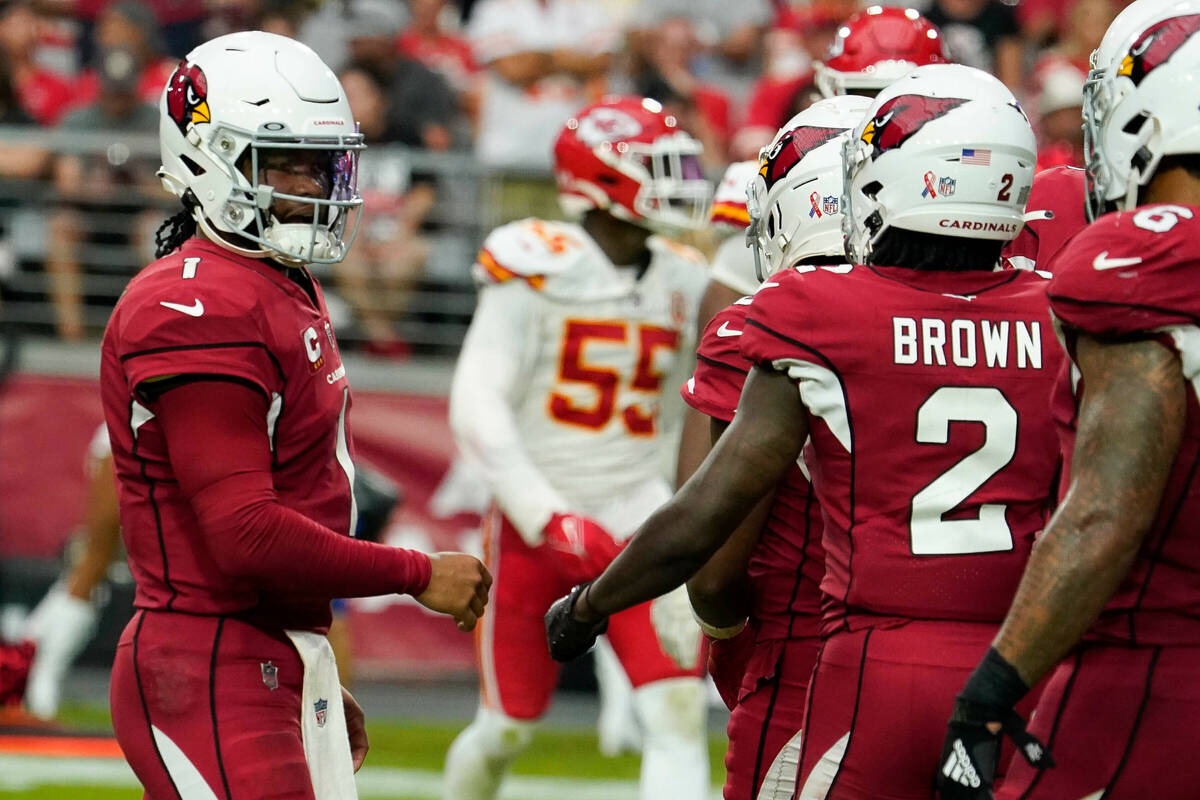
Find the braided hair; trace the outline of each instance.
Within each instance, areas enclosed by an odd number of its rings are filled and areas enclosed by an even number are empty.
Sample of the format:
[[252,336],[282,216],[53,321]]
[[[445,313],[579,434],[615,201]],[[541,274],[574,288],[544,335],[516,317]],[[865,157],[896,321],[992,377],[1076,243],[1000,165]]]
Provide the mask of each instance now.
[[914,270],[985,271],[995,269],[1005,242],[1001,241],[946,236],[895,228],[891,228],[880,237],[867,260],[873,265],[906,267]]
[[156,248],[155,253],[155,258],[161,258],[180,248],[185,241],[195,235],[197,227],[193,213],[196,203],[194,196],[189,190],[183,197],[184,207],[163,222],[155,233]]

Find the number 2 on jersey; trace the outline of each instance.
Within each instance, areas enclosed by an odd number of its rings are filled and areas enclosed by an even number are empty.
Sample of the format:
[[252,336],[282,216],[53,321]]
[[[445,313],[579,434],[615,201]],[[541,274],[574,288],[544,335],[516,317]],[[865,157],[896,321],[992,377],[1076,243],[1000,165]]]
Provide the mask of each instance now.
[[[577,404],[571,397],[555,392],[551,394],[548,407],[551,417],[566,423],[599,430],[606,426],[616,411],[617,393],[621,379],[619,372],[611,367],[588,365],[584,359],[585,344],[592,340],[624,344],[628,341],[628,326],[625,322],[568,320],[565,326],[559,369],[559,381],[589,384],[596,390],[596,401],[590,406]],[[659,392],[663,376],[654,369],[654,355],[660,349],[676,350],[680,336],[677,331],[650,325],[637,325],[636,329],[638,354],[637,367],[628,388],[654,395]],[[655,412],[645,412],[634,403],[619,411],[629,433],[636,435],[652,435],[655,431]]]
[[911,549],[915,555],[946,555],[1005,551],[1013,549],[1013,537],[1006,518],[1006,506],[1002,504],[980,504],[977,519],[944,519],[944,515],[965,501],[1011,461],[1016,452],[1018,421],[1017,412],[998,389],[991,387],[941,387],[930,395],[917,411],[916,441],[923,444],[945,444],[949,442],[951,422],[975,422],[984,424],[984,445],[956,463],[915,494],[912,499],[910,522]]

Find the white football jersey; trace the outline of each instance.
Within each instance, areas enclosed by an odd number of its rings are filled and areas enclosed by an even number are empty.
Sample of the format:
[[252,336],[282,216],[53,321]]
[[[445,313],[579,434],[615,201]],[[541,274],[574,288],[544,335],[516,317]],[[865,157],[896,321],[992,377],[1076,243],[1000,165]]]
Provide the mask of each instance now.
[[[664,402],[672,402],[692,360],[694,319],[706,278],[703,258],[697,251],[655,236],[648,241],[653,257],[640,280],[633,268],[617,268],[579,225],[527,218],[497,229],[488,236],[473,268],[481,285],[480,300],[457,367],[451,394],[451,420],[461,451],[482,466],[493,497],[528,542],[536,541],[551,513],[571,511],[596,517],[616,535],[630,534],[642,517],[670,494],[663,470]],[[613,502],[652,497],[654,503],[627,524],[612,518]]]

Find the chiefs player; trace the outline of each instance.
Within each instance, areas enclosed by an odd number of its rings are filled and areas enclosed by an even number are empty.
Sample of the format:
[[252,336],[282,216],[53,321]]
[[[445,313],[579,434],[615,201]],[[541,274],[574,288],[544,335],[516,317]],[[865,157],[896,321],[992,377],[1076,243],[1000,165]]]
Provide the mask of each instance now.
[[[652,99],[610,98],[577,112],[560,131],[553,154],[562,205],[580,224],[528,219],[502,226],[487,236],[474,268],[482,291],[455,373],[451,394],[451,424],[462,453],[480,466],[495,503],[485,519],[486,560],[499,582],[478,640],[482,699],[476,718],[452,745],[445,764],[445,800],[492,799],[509,764],[530,741],[534,724],[547,709],[560,671],[545,649],[542,616],[556,596],[600,572],[639,523],[672,493],[662,470],[663,422],[660,407],[686,372],[697,303],[705,282],[704,260],[694,251],[652,234],[700,227],[707,223],[711,189],[698,170],[699,145]],[[697,668],[699,631],[689,617],[690,653],[672,648],[680,663],[663,651],[646,604],[614,617],[607,635],[633,686],[635,709],[643,729],[642,798],[698,799],[708,794],[708,771],[703,719],[703,691]]]
[[[751,800],[758,797],[790,797],[794,788],[806,693],[819,642],[820,590],[824,558],[821,542],[821,516],[804,469],[797,463],[768,499],[763,500],[715,555],[687,584],[696,614],[710,640],[710,672],[732,712],[728,727],[725,800]],[[789,121],[768,147],[753,181],[751,229],[766,275],[790,265],[831,265],[845,262],[840,207],[842,191],[841,141],[860,120],[871,102],[865,97],[845,96],[819,101]],[[717,440],[733,419],[745,377],[753,366],[738,349],[751,299],[745,297],[717,313],[703,332],[694,374],[681,390],[684,400],[710,423],[711,439]]]
[[942,797],[985,797],[997,731],[1015,723],[1013,704],[1044,675],[1050,675],[1030,732],[1052,739],[1057,768],[1040,774],[1018,763],[998,794],[1002,798],[1192,798],[1198,794],[1200,767],[1194,756],[1200,737],[1194,725],[1200,706],[1194,675],[1200,667],[1200,544],[1195,468],[1200,438],[1196,350],[1200,300],[1195,243],[1200,230],[1200,114],[1189,98],[1200,67],[1200,3],[1158,3],[1131,28],[1119,18],[1096,53],[1085,102],[1092,208],[1117,210],[1088,225],[1052,263],[1051,303],[1074,367],[1075,378],[1056,387],[1079,409],[1066,439],[1071,474],[1064,501],[1042,536],[999,636],[958,697],[947,738]]
[[160,101],[161,179],[185,206],[160,232],[159,258],[133,278],[115,308],[102,341],[101,391],[118,485],[122,533],[136,585],[135,612],[119,643],[110,686],[115,735],[149,798],[263,796],[305,800],[355,797],[353,773],[367,751],[361,710],[340,686],[326,631],[332,597],[408,593],[469,631],[482,613],[491,577],[477,560],[464,554],[424,554],[348,538],[355,525],[349,390],[320,287],[304,265],[336,262],[345,253],[344,223],[360,202],[354,188],[356,150],[362,147],[341,85],[311,49],[284,37],[253,31],[217,38],[193,50],[173,74]]
[[995,271],[1002,244],[1020,229],[1023,191],[1030,185],[1035,159],[1033,132],[1010,92],[992,76],[965,66],[932,65],[918,68],[883,91],[848,139],[844,153],[847,248],[854,265],[799,267],[776,274],[756,293],[740,338],[740,353],[753,363],[734,418],[699,471],[641,530],[602,576],[558,601],[546,618],[552,653],[564,658],[588,643],[607,614],[667,589],[697,568],[794,464],[811,436],[805,458],[824,518],[823,641],[808,696],[797,788],[799,797],[928,798],[940,751],[943,714],[936,709],[985,651],[1008,604],[1051,497],[1058,456],[1046,402],[1060,359],[1045,302],[1045,278],[1027,271]]

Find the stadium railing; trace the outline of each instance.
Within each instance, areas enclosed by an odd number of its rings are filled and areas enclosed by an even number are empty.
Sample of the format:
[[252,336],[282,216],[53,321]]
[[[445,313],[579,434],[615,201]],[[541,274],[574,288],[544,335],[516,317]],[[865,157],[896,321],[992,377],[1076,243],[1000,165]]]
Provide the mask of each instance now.
[[[57,311],[55,286],[71,286],[73,270],[47,269],[53,237],[60,237],[67,210],[83,243],[74,249],[85,341],[96,340],[127,281],[152,257],[154,227],[179,207],[152,176],[159,162],[156,136],[105,131],[76,132],[41,128],[0,126],[0,148],[35,147],[51,153],[49,167],[35,180],[0,177],[0,317],[7,327],[35,337],[56,337],[64,300],[61,287]],[[414,280],[402,281],[403,286],[371,285],[386,307],[396,333],[413,355],[452,356],[457,352],[474,306],[474,291],[468,269],[486,233],[496,225],[531,214],[555,214],[553,187],[548,174],[506,173],[487,169],[466,152],[436,153],[392,146],[369,146],[360,166],[360,185],[368,202],[356,249],[366,250],[363,244],[401,219],[406,189],[419,182],[432,186],[435,200],[417,231],[424,257]],[[370,344],[359,315],[335,270],[317,273],[325,288],[344,349],[355,350]],[[91,179],[71,195],[58,192],[53,179],[56,160],[76,156]]]

